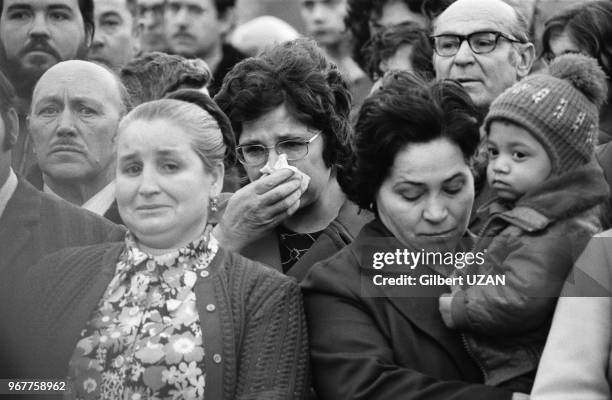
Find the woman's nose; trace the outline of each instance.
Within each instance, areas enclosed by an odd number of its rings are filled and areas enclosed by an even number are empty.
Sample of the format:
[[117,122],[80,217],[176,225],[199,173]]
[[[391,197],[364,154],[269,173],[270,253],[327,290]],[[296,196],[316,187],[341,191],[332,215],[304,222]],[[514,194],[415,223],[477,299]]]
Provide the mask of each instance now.
[[429,199],[425,205],[423,216],[426,220],[432,223],[439,223],[443,221],[447,218],[448,214],[448,208],[445,200],[440,198],[437,195],[436,197]]
[[139,193],[144,196],[150,196],[156,194],[160,191],[156,173],[153,168],[144,167],[141,174],[141,178],[139,188]]

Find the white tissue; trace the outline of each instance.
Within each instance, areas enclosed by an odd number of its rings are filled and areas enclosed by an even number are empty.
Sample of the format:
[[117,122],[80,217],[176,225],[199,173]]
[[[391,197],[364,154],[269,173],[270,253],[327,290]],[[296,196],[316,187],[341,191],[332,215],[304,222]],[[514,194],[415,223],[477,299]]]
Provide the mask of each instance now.
[[284,168],[290,169],[301,178],[300,188],[303,193],[308,187],[310,181],[310,177],[301,171],[297,168],[288,164],[286,154],[280,154],[275,164],[271,167],[267,163],[263,168],[259,169],[262,174],[270,174],[275,171]]

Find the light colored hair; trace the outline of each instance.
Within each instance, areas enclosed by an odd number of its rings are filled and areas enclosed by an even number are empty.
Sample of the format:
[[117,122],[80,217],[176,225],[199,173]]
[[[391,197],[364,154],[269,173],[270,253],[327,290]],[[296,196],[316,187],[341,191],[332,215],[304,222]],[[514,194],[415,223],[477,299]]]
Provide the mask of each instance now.
[[[508,26],[509,32],[512,36],[521,42],[526,43],[531,43],[530,32],[530,28],[528,19],[516,0],[499,0],[503,3],[509,6],[513,9],[514,13],[514,21]],[[433,20],[433,25],[434,31],[438,23],[439,18],[443,12]]]
[[[206,169],[210,171],[223,162],[226,148],[220,128],[216,120],[207,112],[196,105],[184,101],[168,99],[163,99],[144,103],[138,106],[128,113],[121,121],[119,127],[119,135],[131,123],[138,120],[150,121],[161,120],[167,120],[183,128],[191,140],[192,148],[202,161]],[[172,131],[167,133],[171,135]]]
[[530,29],[529,22],[525,14],[519,4],[516,0],[500,0],[509,5],[514,11],[515,15],[515,19],[509,28],[511,35],[521,42],[526,43],[531,42],[530,33]]

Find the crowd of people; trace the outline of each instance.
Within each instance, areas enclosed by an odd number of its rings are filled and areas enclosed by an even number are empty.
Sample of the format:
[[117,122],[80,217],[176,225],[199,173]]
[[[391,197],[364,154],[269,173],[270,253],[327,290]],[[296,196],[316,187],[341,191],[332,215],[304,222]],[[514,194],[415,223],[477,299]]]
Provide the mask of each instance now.
[[21,396],[42,394],[79,400],[210,399],[365,399],[543,400],[612,398],[612,228],[612,152],[612,1],[576,1],[555,11],[540,28],[525,3],[508,0],[298,0],[305,33],[270,15],[238,24],[236,0],[0,0],[0,377],[8,382],[61,380],[67,389],[44,393],[21,389]]

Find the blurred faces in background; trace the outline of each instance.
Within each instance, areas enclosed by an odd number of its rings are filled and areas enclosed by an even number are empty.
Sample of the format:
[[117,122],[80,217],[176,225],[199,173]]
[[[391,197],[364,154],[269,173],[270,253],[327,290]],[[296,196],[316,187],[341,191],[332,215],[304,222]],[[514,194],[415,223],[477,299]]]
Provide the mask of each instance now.
[[137,0],[139,22],[142,28],[141,37],[141,47],[143,52],[164,51],[167,49],[164,18],[164,4],[165,0]]
[[415,23],[423,28],[427,27],[429,22],[426,16],[411,10],[404,0],[390,0],[385,2],[384,3],[378,12],[372,13],[369,20],[370,34],[374,34],[386,28],[400,23],[409,21]]
[[388,71],[393,70],[402,70],[414,72],[428,79],[433,79],[434,75],[432,61],[433,51],[430,42],[428,31],[422,28],[416,22],[404,22],[399,24],[386,28],[372,36],[362,52],[367,59],[368,67],[367,71],[373,81],[380,78]]
[[100,62],[117,71],[133,59],[140,49],[140,42],[137,13],[137,9],[135,0],[95,0],[94,17],[95,15],[95,32],[90,50],[88,54],[88,59],[92,61]]
[[168,0],[166,4],[165,18],[166,22],[166,32],[168,44],[172,52],[187,57],[197,57],[207,59],[221,53],[222,39],[232,26],[228,13],[219,13],[213,0]]
[[346,0],[301,0],[301,12],[308,34],[314,38],[320,46],[324,47],[336,46],[340,43],[346,40],[347,36],[344,20],[347,12],[346,5]]

